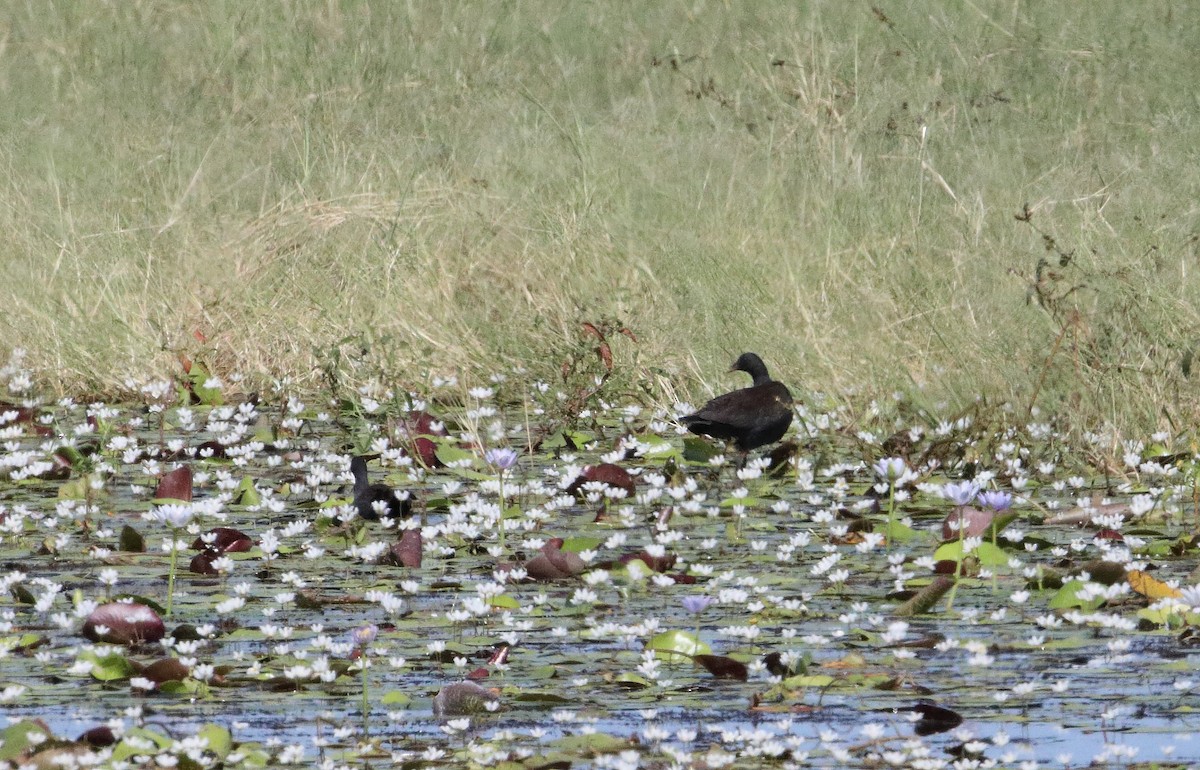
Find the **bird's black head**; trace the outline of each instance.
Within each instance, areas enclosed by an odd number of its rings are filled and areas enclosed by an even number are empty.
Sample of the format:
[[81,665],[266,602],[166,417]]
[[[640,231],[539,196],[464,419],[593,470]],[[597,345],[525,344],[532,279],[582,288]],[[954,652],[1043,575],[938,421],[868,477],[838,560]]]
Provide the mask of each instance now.
[[740,355],[731,368],[731,371],[742,371],[748,373],[753,379],[754,385],[759,385],[771,381],[766,366],[758,355],[749,351]]

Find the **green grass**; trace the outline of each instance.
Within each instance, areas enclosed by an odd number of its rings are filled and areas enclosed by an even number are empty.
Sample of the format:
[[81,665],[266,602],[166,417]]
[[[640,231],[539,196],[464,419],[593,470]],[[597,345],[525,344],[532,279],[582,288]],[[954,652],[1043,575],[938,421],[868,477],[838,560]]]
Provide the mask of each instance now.
[[1197,209],[1200,62],[1193,54],[1200,7],[1168,2],[1066,5],[978,0],[960,3],[736,3],[477,3],[308,3],[164,2],[7,4],[0,72],[1,331],[53,387],[76,393],[112,393],[127,378],[173,374],[178,351],[255,382],[286,375],[315,385],[340,342],[347,379],[367,375],[348,364],[367,348],[373,372],[419,387],[434,372],[475,380],[517,364],[549,377],[580,342],[582,321],[618,320],[640,339],[613,343],[619,366],[696,398],[734,382],[717,376],[742,349],[760,351],[777,376],[800,390],[878,394],[901,388],[960,405],[980,395],[1121,425],[1182,427],[1195,413],[1196,383],[1184,377],[1183,357],[1198,344]]

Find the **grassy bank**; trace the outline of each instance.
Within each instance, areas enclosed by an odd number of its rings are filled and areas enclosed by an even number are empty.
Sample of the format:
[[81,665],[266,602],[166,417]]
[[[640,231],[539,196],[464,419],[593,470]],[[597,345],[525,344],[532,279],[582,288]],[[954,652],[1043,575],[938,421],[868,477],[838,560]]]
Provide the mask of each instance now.
[[9,5],[0,64],[0,226],[5,234],[0,261],[0,329],[54,387],[87,394],[117,390],[125,379],[174,373],[180,352],[257,381],[285,375],[318,384],[322,367],[339,366],[350,380],[370,369],[417,387],[438,373],[477,378],[518,364],[549,377],[580,342],[584,320],[628,326],[640,341],[613,338],[618,365],[699,398],[739,351],[756,350],[797,390],[922,391],[930,401],[968,402],[978,394],[1138,427],[1185,423],[1195,412],[1187,352],[1197,345],[1197,61],[1193,48],[1200,8],[1167,2],[1061,5],[987,1],[955,3],[711,3],[481,4],[150,2]]

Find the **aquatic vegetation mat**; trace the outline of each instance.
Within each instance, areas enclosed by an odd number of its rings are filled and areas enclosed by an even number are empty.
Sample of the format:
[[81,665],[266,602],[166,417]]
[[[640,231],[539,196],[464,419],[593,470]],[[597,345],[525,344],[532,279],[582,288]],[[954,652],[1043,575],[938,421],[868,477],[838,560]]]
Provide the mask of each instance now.
[[[678,420],[691,406],[660,408],[593,392],[577,402],[553,384],[499,377],[493,387],[467,389],[450,380],[423,395],[370,388],[336,401],[308,402],[282,385],[271,393],[226,404],[216,381],[143,384],[125,404],[41,403],[17,367],[2,371],[10,402],[0,410],[5,445],[0,467],[0,690],[7,720],[0,751],[2,766],[357,767],[382,766],[610,767],[967,767],[1188,766],[1200,760],[1197,724],[1197,455],[1189,437],[1162,434],[1135,441],[1100,433],[1071,437],[1053,420],[994,407],[935,417],[898,402],[851,411],[800,404],[785,443],[747,456],[685,433]],[[369,475],[355,485],[351,457],[364,457]]]

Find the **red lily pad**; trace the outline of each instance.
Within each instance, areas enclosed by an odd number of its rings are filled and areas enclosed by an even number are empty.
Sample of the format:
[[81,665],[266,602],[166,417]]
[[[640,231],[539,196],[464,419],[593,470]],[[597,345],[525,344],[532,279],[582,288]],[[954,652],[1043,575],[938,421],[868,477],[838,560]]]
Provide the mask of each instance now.
[[626,469],[611,463],[602,463],[602,464],[586,466],[579,475],[567,488],[567,492],[571,494],[578,494],[587,482],[597,482],[613,488],[622,489],[631,497],[636,493],[636,485],[633,477]]
[[220,574],[218,570],[213,566],[213,562],[224,555],[219,552],[211,549],[206,549],[194,557],[189,563],[189,569],[192,573],[209,576],[214,576]]
[[91,641],[129,645],[160,640],[165,634],[165,627],[163,621],[155,611],[145,605],[134,603],[120,603],[114,602],[99,606],[86,618],[82,631],[83,635]]
[[407,432],[412,438],[414,450],[423,464],[429,468],[441,467],[442,463],[437,456],[437,443],[429,437],[444,437],[449,435],[444,425],[426,411],[420,411],[411,414]]
[[225,527],[216,527],[192,541],[191,548],[195,550],[210,550],[215,551],[219,554],[245,552],[250,550],[253,546],[253,541],[249,536],[237,529]]
[[423,549],[423,543],[420,529],[408,529],[403,534],[398,542],[391,546],[390,553],[394,564],[413,569],[421,568]]
[[956,540],[960,538],[980,536],[987,532],[995,517],[995,512],[975,508],[971,506],[957,506],[950,513],[943,522],[942,529],[943,540]]
[[191,468],[186,464],[181,466],[161,476],[158,486],[154,495],[155,499],[165,499],[180,500],[186,502],[191,502],[193,498],[193,480]]
[[562,538],[552,538],[541,547],[540,552],[524,565],[528,576],[536,580],[555,580],[573,577],[583,572],[588,566],[576,553],[560,550],[564,542]]

